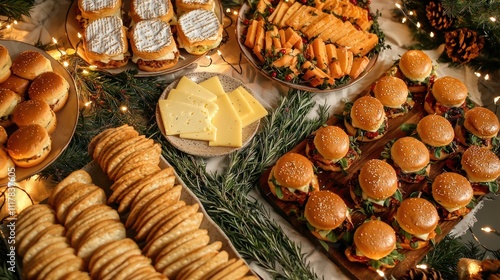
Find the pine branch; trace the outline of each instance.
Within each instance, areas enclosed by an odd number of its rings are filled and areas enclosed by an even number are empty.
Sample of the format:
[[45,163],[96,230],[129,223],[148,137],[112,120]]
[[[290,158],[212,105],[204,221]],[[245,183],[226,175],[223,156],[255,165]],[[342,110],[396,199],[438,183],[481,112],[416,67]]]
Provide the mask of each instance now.
[[23,15],[30,17],[30,10],[34,5],[34,0],[0,0],[0,15],[15,19],[20,21]]

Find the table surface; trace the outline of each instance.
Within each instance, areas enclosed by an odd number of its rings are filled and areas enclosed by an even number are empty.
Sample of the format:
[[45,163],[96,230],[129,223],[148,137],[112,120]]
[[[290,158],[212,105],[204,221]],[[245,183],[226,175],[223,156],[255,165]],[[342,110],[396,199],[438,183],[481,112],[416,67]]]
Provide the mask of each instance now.
[[[382,29],[386,35],[386,42],[391,48],[381,53],[376,64],[371,72],[355,85],[341,91],[316,94],[313,98],[317,104],[326,104],[330,106],[331,114],[340,112],[345,101],[351,101],[364,89],[372,83],[406,51],[405,45],[412,41],[410,32],[406,26],[391,19],[390,11],[395,7],[393,1],[372,0],[372,9],[382,11],[382,16],[379,20]],[[210,53],[212,62],[208,68],[209,60],[203,57],[190,71],[203,71],[223,73],[243,81],[255,94],[258,100],[267,108],[275,107],[279,96],[288,92],[287,88],[272,81],[259,73],[243,58],[241,62],[242,75],[235,71],[226,61],[238,68],[239,52],[233,51],[239,49],[236,41],[234,29],[237,18],[233,13],[230,18],[225,18],[224,26],[232,25],[227,28],[229,39],[228,43],[219,48],[224,60],[214,51]],[[39,2],[32,11],[32,17],[18,24],[12,32],[6,35],[13,39],[32,43],[39,40],[43,43],[51,43],[52,37],[57,40],[59,45],[69,47],[64,30],[64,22],[70,3],[64,0],[44,0]],[[348,279],[325,255],[274,211],[256,190],[250,194],[263,202],[271,213],[273,218],[278,222],[293,241],[300,243],[304,254],[317,274],[328,279]],[[488,81],[480,80],[471,70],[464,68],[451,68],[444,64],[439,64],[437,70],[438,76],[452,76],[464,81],[469,90],[472,100],[484,106],[494,110],[495,106],[493,100],[495,92],[500,88],[498,80],[500,75],[491,75]],[[455,233],[464,234],[469,224],[474,226],[474,230],[484,245],[493,247],[498,246],[496,240],[483,236],[479,232],[480,227],[485,226],[500,228],[500,220],[492,218],[488,213],[499,208],[498,198],[484,202],[484,207],[478,207],[476,215],[471,215],[456,227]],[[33,178],[19,183],[20,187],[28,192],[36,204],[47,197],[53,187],[50,183]],[[207,168],[212,171],[224,170],[223,157],[207,159]],[[31,204],[30,198],[22,191],[17,192],[17,209],[21,210]],[[442,49],[426,51],[434,61],[439,57]],[[266,273],[256,266],[251,264],[255,271],[267,280]],[[471,234],[466,234],[463,240],[472,240]],[[314,117],[316,110],[312,109],[310,117]],[[2,217],[6,215],[5,207],[1,211]],[[174,75],[166,75],[164,79],[171,79]]]

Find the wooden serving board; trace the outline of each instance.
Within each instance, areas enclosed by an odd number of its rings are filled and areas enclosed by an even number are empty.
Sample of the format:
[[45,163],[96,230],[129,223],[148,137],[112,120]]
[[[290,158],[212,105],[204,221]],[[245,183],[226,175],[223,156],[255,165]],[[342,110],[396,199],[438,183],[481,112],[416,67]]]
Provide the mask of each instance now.
[[[389,120],[388,131],[382,138],[372,142],[365,143],[359,142],[359,146],[362,152],[360,158],[348,169],[347,173],[326,171],[319,169],[317,174],[321,190],[330,190],[340,195],[344,200],[349,208],[355,209],[354,204],[350,196],[346,183],[363,165],[369,159],[381,159],[381,152],[384,151],[384,147],[390,140],[408,136],[400,128],[401,124],[410,123],[416,124],[425,114],[422,103],[425,96],[414,96],[416,103],[414,107],[408,114]],[[268,184],[269,168],[260,176],[260,190],[263,196],[273,207],[279,213],[297,230],[305,236],[324,253],[349,277],[353,279],[379,279],[380,277],[376,272],[367,268],[364,264],[350,262],[344,255],[345,245],[338,243],[330,243],[329,250],[325,250],[321,244],[310,232],[304,222],[299,221],[298,217],[302,214],[302,208],[297,203],[281,201],[271,193]],[[397,278],[403,276],[409,269],[413,267],[431,250],[432,246],[413,251],[409,250],[400,251],[405,255],[405,259],[397,264],[394,268],[385,271],[386,277],[391,275]],[[401,190],[405,199],[412,193],[419,190],[428,183],[426,179],[422,182],[415,184],[401,182]],[[435,239],[436,243],[443,239],[460,220],[440,221],[441,232]],[[430,179],[443,172],[444,162],[436,162],[431,165]],[[290,151],[305,155],[306,140],[305,139]],[[343,120],[333,117],[328,120],[326,124],[339,126],[345,129]],[[353,214],[353,221],[356,227],[367,217],[357,212]],[[358,95],[362,96],[370,93],[371,86]]]

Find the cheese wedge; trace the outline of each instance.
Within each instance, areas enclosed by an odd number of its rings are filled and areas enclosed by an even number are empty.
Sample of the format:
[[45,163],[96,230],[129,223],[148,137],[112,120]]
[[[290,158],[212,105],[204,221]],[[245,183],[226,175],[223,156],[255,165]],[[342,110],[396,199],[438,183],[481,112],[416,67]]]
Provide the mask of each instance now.
[[217,140],[216,139],[216,130],[217,130],[214,126],[214,130],[210,131],[199,132],[187,133],[183,133],[178,136],[181,138],[196,140],[211,141]]
[[170,100],[159,100],[159,106],[163,124],[167,135],[175,135],[183,133],[200,132],[209,131],[213,130],[213,126],[211,122],[211,118],[207,110],[194,105],[182,102]]
[[242,87],[241,86],[237,88],[238,90],[243,96],[252,109],[253,110],[252,114],[245,117],[241,120],[242,122],[243,127],[245,127],[250,124],[264,117],[268,114],[267,110],[247,91]]
[[210,117],[214,116],[218,110],[218,106],[213,102],[205,99],[194,94],[193,94],[175,89],[172,89],[169,93],[167,100],[177,101],[190,104],[201,108],[206,109]]
[[236,111],[232,106],[231,101],[227,95],[222,95],[217,98],[216,104],[218,105],[219,109],[218,113],[215,116],[212,121],[213,124],[216,128],[216,139],[212,141],[209,141],[209,146],[242,147],[242,123]]
[[176,89],[182,91],[191,93],[196,95],[209,101],[214,101],[217,99],[217,95],[216,95],[188,78],[184,76],[180,79],[180,80],[175,88]]
[[243,95],[238,88],[227,94],[230,100],[240,119],[242,119],[248,116],[249,115],[253,114],[253,110]]
[[225,94],[225,91],[222,85],[218,76],[214,76],[204,81],[199,83],[199,85],[208,90],[214,94],[218,96]]

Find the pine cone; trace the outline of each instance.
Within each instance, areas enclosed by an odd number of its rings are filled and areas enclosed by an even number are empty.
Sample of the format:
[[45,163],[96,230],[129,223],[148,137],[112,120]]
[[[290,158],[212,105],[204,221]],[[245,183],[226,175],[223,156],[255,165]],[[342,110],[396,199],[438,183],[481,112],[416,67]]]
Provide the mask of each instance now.
[[466,63],[475,58],[479,55],[484,46],[484,38],[478,35],[475,31],[465,28],[461,28],[453,31],[447,32],[445,34],[445,47],[447,54],[452,60],[454,62],[462,63]]
[[432,1],[431,0],[426,7],[426,15],[430,23],[435,29],[440,30],[445,30],[449,28],[453,23],[453,19],[447,16],[441,3],[437,3]]
[[424,269],[420,268],[413,268],[408,271],[406,275],[400,278],[400,280],[443,280],[444,278],[442,277],[440,272],[431,268]]

